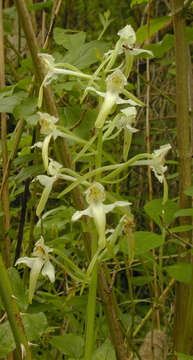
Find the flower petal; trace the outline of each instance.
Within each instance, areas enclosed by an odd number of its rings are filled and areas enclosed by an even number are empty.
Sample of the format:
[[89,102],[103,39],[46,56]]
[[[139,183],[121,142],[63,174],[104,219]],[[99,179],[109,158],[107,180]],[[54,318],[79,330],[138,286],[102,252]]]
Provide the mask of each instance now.
[[86,215],[90,217],[94,217],[93,216],[90,206],[86,209],[81,211],[77,211],[73,214],[72,219],[72,221],[77,221],[79,219],[84,215]]
[[104,210],[106,214],[107,213],[111,211],[116,207],[122,207],[132,205],[132,203],[125,201],[117,201],[112,204],[102,205],[104,206]]
[[48,276],[49,280],[53,283],[55,280],[55,272],[54,267],[49,260],[47,261],[46,261],[42,269],[42,272],[41,272],[43,276]]
[[26,265],[30,268],[32,268],[32,267],[34,263],[35,260],[36,262],[36,258],[22,257],[20,258],[16,261],[15,266],[17,266],[17,265],[22,263]]
[[29,303],[32,303],[32,299],[34,294],[37,281],[39,275],[41,270],[44,263],[44,261],[38,257],[37,257],[33,263],[32,270],[31,268],[30,274],[29,291]]

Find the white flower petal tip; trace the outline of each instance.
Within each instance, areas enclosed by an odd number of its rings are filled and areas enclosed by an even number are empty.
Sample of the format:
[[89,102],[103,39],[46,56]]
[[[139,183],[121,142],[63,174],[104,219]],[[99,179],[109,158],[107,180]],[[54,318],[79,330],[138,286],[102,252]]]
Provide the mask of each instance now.
[[131,25],[126,25],[123,29],[119,30],[119,32],[117,33],[124,42],[125,45],[129,46],[133,45],[136,41],[136,35],[134,30]]
[[139,130],[132,127],[133,122],[134,123],[135,123],[135,119],[137,114],[137,111],[135,107],[131,106],[121,110],[122,115],[123,114],[118,120],[116,124],[116,127],[119,129],[126,129],[131,133],[135,133]]

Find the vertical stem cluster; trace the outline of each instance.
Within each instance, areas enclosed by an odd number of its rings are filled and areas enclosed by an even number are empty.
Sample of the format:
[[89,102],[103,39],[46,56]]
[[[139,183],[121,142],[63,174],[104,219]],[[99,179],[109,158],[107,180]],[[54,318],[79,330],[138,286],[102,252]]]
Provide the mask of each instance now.
[[[184,194],[184,190],[190,186],[191,186],[191,155],[190,132],[190,121],[188,109],[188,71],[187,46],[185,34],[185,19],[183,13],[179,10],[183,8],[184,4],[184,0],[173,0],[173,9],[174,17],[173,15],[175,38],[176,60],[176,82],[177,126],[178,147],[179,153],[179,202],[180,208],[187,208],[191,207],[191,198]],[[176,291],[176,305],[175,314],[174,341],[175,349],[179,352],[185,353],[192,352],[193,348],[193,342],[192,338],[193,334],[193,323],[192,319],[193,315],[192,307],[193,299],[193,284],[187,285],[178,283]],[[180,218],[181,225],[190,224],[192,219],[185,217]],[[183,234],[185,236],[190,238],[190,234]]]
[[[2,193],[3,206],[4,214],[4,223],[5,245],[5,256],[6,266],[9,267],[10,263],[10,239],[8,234],[9,232],[10,224],[9,203],[8,182],[6,181],[5,180],[4,189]],[[0,60],[0,89],[4,88],[5,86],[5,74],[4,53],[3,30],[2,4],[2,0],[0,3],[0,55],[1,53]],[[6,140],[7,130],[6,115],[5,113],[1,113],[1,133],[2,149],[3,171],[4,172],[6,168],[8,155],[7,154],[7,144]]]

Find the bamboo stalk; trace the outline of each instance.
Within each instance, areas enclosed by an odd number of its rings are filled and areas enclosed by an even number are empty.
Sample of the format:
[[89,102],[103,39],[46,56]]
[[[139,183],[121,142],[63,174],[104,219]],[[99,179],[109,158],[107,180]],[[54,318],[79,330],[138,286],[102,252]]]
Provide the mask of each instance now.
[[[190,186],[191,186],[191,155],[190,132],[190,121],[188,109],[188,71],[187,46],[185,32],[185,27],[186,25],[184,16],[177,10],[183,8],[184,4],[184,0],[173,0],[173,15],[175,40],[176,60],[176,98],[177,120],[177,129],[179,158],[179,202],[180,208],[186,208],[191,207],[191,198],[184,194],[184,190]],[[175,323],[174,330],[174,342],[175,350],[184,353],[192,353],[193,347],[193,343],[192,339],[193,333],[193,312],[192,308],[193,298],[193,282],[191,285],[181,284],[177,284],[176,293]],[[187,217],[180,217],[180,225],[191,224],[191,219]],[[190,233],[185,233],[184,236],[190,238]]]

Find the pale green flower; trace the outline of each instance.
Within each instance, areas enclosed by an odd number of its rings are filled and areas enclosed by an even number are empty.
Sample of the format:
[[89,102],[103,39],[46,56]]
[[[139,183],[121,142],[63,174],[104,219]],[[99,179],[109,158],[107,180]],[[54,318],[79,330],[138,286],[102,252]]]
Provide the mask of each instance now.
[[152,159],[146,160],[142,160],[136,161],[133,165],[133,166],[138,165],[149,165],[157,179],[158,179],[160,183],[163,183],[165,178],[165,173],[167,170],[167,166],[164,166],[165,162],[165,157],[170,149],[171,149],[171,145],[169,144],[164,145],[160,146],[160,149],[154,150],[153,154],[152,155]]
[[62,165],[55,161],[51,159],[49,159],[49,163],[47,171],[49,176],[45,175],[38,175],[35,179],[39,180],[40,184],[45,187],[44,188],[41,197],[36,210],[36,215],[39,217],[42,213],[45,207],[54,184],[58,179],[62,179],[66,181],[73,181],[77,180],[73,177],[68,175],[62,174],[61,173]]
[[[53,56],[48,54],[43,53],[39,53],[41,54],[38,54],[41,59],[43,63],[45,68],[46,74],[40,88],[39,95],[38,103],[38,107],[40,108],[42,104],[43,92],[43,87],[48,85],[60,75],[68,75],[77,77],[81,78],[90,79],[92,78],[92,76],[87,74],[82,73],[81,71],[72,65],[68,64],[55,63],[55,60]],[[59,68],[59,66],[64,66],[67,68]]]
[[104,55],[109,57],[109,62],[106,68],[108,72],[113,66],[116,60],[118,55],[125,53],[126,59],[126,68],[125,73],[128,78],[133,62],[133,60],[134,56],[139,55],[142,53],[145,53],[151,56],[153,56],[152,52],[148,50],[135,48],[132,46],[135,44],[136,40],[136,35],[134,30],[131,25],[126,25],[124,28],[118,31],[119,39],[116,44],[114,50],[109,51]]
[[46,171],[48,168],[48,150],[51,138],[53,138],[55,141],[58,136],[63,137],[64,137],[64,135],[61,131],[57,130],[56,123],[58,122],[58,118],[54,117],[47,113],[38,112],[38,114],[40,118],[39,122],[40,124],[40,133],[46,135],[46,136],[42,144],[42,155],[43,163]]
[[107,90],[106,93],[98,91],[93,87],[88,87],[87,90],[89,90],[93,91],[99,95],[100,96],[104,97],[104,101],[100,110],[97,118],[95,124],[95,128],[99,128],[103,127],[104,123],[112,108],[115,104],[123,104],[127,103],[131,105],[138,105],[132,100],[127,100],[123,99],[118,95],[123,92],[124,88],[124,87],[127,83],[127,80],[123,73],[118,69],[115,71],[106,78],[106,86]]
[[45,245],[44,244],[44,240],[42,236],[41,236],[40,240],[37,241],[35,245],[34,250],[32,254],[35,257],[22,257],[17,260],[15,264],[16,265],[20,264],[24,264],[28,266],[31,270],[30,272],[29,289],[29,303],[31,303],[34,294],[37,281],[38,277],[40,273],[44,276],[48,276],[49,280],[53,283],[55,280],[55,272],[54,268],[49,259],[49,254],[53,250]]
[[98,244],[101,249],[105,247],[106,240],[105,236],[106,222],[106,214],[111,211],[116,207],[121,207],[130,205],[132,204],[126,201],[117,201],[112,204],[107,204],[109,205],[103,204],[103,203],[105,199],[105,192],[104,188],[101,184],[96,182],[91,185],[86,192],[86,198],[87,202],[89,205],[87,209],[80,211],[76,211],[72,217],[72,221],[76,221],[80,219],[83,215],[86,215],[93,218],[96,226],[99,237]]

